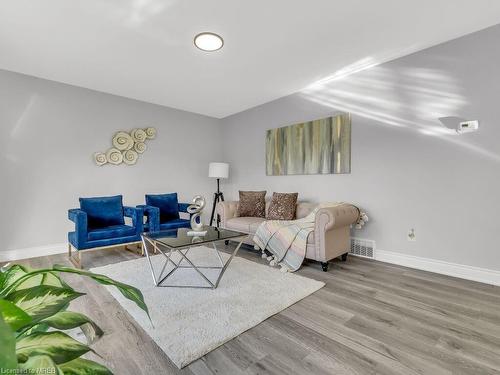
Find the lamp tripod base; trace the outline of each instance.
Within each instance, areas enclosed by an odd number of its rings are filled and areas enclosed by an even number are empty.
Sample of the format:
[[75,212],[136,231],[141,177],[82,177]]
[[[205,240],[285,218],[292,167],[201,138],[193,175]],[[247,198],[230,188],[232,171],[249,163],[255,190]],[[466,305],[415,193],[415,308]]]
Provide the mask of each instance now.
[[218,215],[215,214],[216,208],[217,203],[222,202],[224,201],[224,197],[222,192],[218,192],[214,193],[213,207],[212,209],[210,221],[210,225],[212,225],[215,218],[216,222],[216,226],[219,227],[220,223],[220,215],[216,214]]

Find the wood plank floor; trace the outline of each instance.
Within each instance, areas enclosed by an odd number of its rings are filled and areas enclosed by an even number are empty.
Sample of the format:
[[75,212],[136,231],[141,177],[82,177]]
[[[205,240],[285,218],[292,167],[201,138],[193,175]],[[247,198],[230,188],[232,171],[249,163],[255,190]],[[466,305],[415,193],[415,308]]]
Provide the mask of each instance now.
[[[492,286],[363,259],[351,257],[345,262],[336,261],[331,264],[329,272],[323,273],[318,263],[308,261],[298,274],[326,282],[324,288],[237,337],[182,370],[178,370],[166,356],[104,288],[86,279],[74,276],[67,278],[71,285],[88,294],[74,302],[71,309],[86,313],[102,327],[107,334],[93,346],[102,358],[97,360],[105,363],[117,374],[365,374],[500,374],[500,287]],[[133,259],[137,256],[124,250],[105,250],[86,254],[87,268]],[[56,263],[67,264],[66,255],[52,256],[21,261],[36,268]],[[263,263],[259,254],[247,249],[239,251],[240,256]]]

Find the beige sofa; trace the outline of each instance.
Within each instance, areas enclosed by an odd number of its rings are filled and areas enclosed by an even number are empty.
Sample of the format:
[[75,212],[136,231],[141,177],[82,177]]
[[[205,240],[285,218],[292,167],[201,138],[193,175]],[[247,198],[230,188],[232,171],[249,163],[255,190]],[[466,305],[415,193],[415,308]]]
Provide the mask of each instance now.
[[[324,271],[328,271],[328,261],[340,256],[345,261],[350,248],[350,224],[354,223],[358,220],[359,213],[358,209],[354,206],[350,204],[344,204],[334,207],[322,208],[317,211],[314,230],[310,234],[307,241],[306,258],[321,262]],[[218,203],[217,208],[217,212],[221,220],[221,227],[234,230],[250,234],[243,241],[250,245],[254,244],[252,239],[258,227],[265,219],[254,217],[238,217],[238,201],[227,201]],[[302,218],[308,215],[318,204],[298,202],[296,212],[296,218]],[[266,213],[270,203],[266,202]]]

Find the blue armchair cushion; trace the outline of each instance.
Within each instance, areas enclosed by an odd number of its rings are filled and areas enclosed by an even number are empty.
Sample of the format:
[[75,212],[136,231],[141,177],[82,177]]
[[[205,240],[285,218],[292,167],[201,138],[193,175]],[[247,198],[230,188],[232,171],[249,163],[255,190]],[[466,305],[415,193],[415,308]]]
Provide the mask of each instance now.
[[165,230],[175,229],[180,228],[190,228],[190,220],[184,219],[175,219],[168,222],[162,223],[160,223],[160,230],[164,231]]
[[124,214],[121,194],[116,196],[107,197],[79,198],[81,211],[87,212],[88,227],[94,229],[117,225],[124,225]]
[[93,229],[88,232],[88,240],[91,241],[121,237],[132,236],[136,235],[136,228],[131,226],[125,225],[115,225],[104,228]]
[[151,206],[158,207],[160,211],[160,223],[170,221],[175,219],[179,219],[179,209],[177,193],[169,193],[171,194],[149,195],[145,196],[146,201],[146,205]]

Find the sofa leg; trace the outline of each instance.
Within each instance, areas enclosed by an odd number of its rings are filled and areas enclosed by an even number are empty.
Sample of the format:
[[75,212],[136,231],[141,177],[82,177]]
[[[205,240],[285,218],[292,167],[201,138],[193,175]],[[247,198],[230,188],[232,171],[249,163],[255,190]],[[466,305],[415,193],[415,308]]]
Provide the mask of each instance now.
[[323,272],[327,272],[328,271],[329,263],[327,262],[321,262],[321,264]]
[[348,254],[349,253],[344,253],[343,255],[342,253],[341,260],[344,262],[347,260]]

